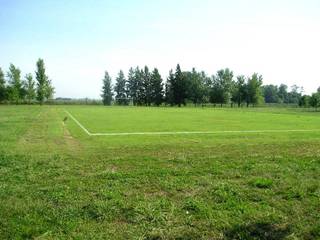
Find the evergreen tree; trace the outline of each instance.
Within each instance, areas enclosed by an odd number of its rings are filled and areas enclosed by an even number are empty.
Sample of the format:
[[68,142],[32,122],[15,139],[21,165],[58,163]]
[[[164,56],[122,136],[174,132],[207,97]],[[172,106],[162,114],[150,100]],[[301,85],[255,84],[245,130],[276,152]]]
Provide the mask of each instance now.
[[172,106],[174,105],[174,100],[173,87],[175,79],[175,77],[173,73],[173,70],[170,70],[169,75],[166,82],[165,87],[165,98],[166,104],[168,104]]
[[132,98],[133,100],[133,104],[136,105],[138,104],[138,100],[139,80],[136,74],[136,71],[138,71],[140,76],[140,71],[138,67],[137,67],[135,71],[133,68],[131,68],[129,69],[127,85],[128,92],[128,96]]
[[187,90],[186,80],[184,75],[181,70],[179,63],[176,68],[176,71],[174,77],[173,86],[172,84],[173,92],[174,104],[179,106],[180,108],[182,104],[184,105],[186,104]]
[[102,100],[104,105],[111,105],[113,93],[112,92],[112,86],[111,84],[112,80],[107,71],[105,71],[105,75],[103,80],[102,95],[101,93]]
[[155,68],[152,73],[151,76],[150,89],[151,87],[151,102],[157,106],[161,105],[163,101],[163,81],[159,72],[157,68]]
[[221,104],[221,107],[224,102],[223,86],[222,85],[220,79],[213,75],[212,78],[211,82],[210,97],[210,102],[214,104]]
[[22,87],[21,76],[20,78],[21,73],[20,69],[15,67],[13,64],[10,64],[9,71],[7,74],[7,76],[9,80],[9,89],[8,87],[9,93],[9,100],[13,102],[17,103],[22,100],[23,91]]
[[26,98],[29,104],[31,103],[31,101],[35,99],[36,95],[35,82],[34,82],[32,74],[27,74],[25,77],[24,86],[26,93]]
[[145,90],[143,78],[143,70],[140,70],[137,66],[134,72],[134,76],[136,84],[136,104],[139,105],[144,105],[145,103]]
[[116,94],[116,100],[117,104],[122,105],[128,105],[127,93],[126,86],[126,80],[124,74],[122,70],[120,70],[120,71],[117,78],[116,79],[116,83],[114,89],[114,90]]
[[144,95],[144,104],[148,106],[152,105],[151,104],[152,97],[151,80],[151,74],[148,67],[146,66],[145,65],[144,70],[142,70],[143,83]]
[[5,99],[6,101],[7,95],[6,82],[4,76],[4,74],[1,68],[0,69],[0,103],[4,101]]
[[[35,74],[36,74],[37,88],[37,94],[36,98],[39,102],[42,105],[49,95],[49,98],[52,94],[54,93],[50,91],[53,90],[53,89],[50,82],[49,81],[45,71],[45,67],[43,59],[38,59],[37,63],[36,64],[36,69],[37,67]],[[49,90],[49,94],[48,93]]]

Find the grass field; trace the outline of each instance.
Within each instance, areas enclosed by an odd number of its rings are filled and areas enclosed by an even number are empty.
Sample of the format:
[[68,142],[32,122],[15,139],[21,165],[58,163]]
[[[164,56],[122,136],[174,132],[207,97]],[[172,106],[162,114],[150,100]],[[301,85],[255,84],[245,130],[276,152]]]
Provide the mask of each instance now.
[[[0,239],[241,239],[320,239],[320,130],[320,113],[293,109],[252,109],[152,108],[64,106],[0,106]],[[65,111],[67,111],[91,133],[209,132],[215,134],[200,134],[89,136]],[[67,116],[68,120],[64,124],[62,120]]]

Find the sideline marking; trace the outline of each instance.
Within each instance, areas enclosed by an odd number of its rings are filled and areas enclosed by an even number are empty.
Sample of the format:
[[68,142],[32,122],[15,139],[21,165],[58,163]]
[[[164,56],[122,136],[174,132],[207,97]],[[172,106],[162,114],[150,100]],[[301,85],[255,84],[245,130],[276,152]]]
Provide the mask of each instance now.
[[66,110],[64,110],[75,122],[87,135],[92,136],[120,136],[141,135],[179,135],[200,134],[213,134],[234,133],[266,133],[297,132],[319,132],[320,130],[320,129],[310,129],[282,130],[236,130],[214,131],[195,131],[187,132],[189,131],[173,132],[138,132],[116,133],[92,133],[83,126],[71,113]]

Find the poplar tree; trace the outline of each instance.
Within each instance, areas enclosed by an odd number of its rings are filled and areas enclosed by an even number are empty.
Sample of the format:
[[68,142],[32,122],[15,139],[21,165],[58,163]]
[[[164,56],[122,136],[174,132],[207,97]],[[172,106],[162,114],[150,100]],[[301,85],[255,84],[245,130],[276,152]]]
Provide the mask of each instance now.
[[46,72],[45,67],[43,59],[38,59],[37,63],[36,64],[36,70],[35,75],[36,73],[37,89],[36,98],[42,106],[45,100],[52,98],[54,93],[54,89],[51,82],[46,74]]
[[246,97],[247,107],[251,104],[254,106],[259,103],[259,102],[262,98],[261,87],[263,83],[262,80],[262,76],[257,74],[258,73],[255,73],[249,78],[248,79],[246,93]]
[[16,103],[20,103],[19,102],[22,98],[22,94],[23,94],[22,90],[21,73],[20,69],[16,67],[12,64],[10,64],[9,70],[7,74],[8,80],[9,78],[9,100]]
[[30,73],[25,76],[24,86],[26,94],[26,100],[27,98],[29,105],[31,102],[31,101],[35,99],[36,95],[35,82],[34,82],[32,74],[31,75]]

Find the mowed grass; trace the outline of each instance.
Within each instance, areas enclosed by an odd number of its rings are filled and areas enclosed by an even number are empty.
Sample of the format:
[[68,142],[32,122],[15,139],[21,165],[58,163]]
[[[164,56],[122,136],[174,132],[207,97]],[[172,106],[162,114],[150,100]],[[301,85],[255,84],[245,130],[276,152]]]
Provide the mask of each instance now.
[[320,129],[318,114],[301,114],[291,111],[274,111],[272,112],[261,109],[257,111],[255,110],[239,109],[235,110],[229,109],[187,108],[145,108],[123,107],[89,107],[77,106],[64,108],[69,112],[92,133],[151,132],[207,131],[217,131],[278,130],[315,129]]
[[0,237],[6,239],[238,239],[320,239],[320,132],[234,133],[196,135],[118,136],[88,136],[70,117],[64,125],[65,108],[92,132],[210,131],[217,130],[235,130],[320,129],[320,113],[299,110],[271,109],[118,108],[77,106],[73,107],[35,106],[0,106]]

